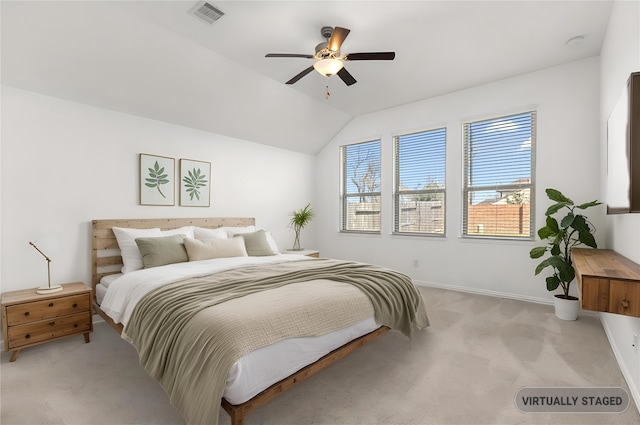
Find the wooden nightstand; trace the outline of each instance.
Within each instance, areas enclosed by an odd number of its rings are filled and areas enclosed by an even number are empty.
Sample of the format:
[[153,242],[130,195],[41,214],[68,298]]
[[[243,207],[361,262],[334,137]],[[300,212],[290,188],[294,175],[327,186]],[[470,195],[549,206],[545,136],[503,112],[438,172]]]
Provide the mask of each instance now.
[[92,289],[80,282],[62,284],[63,290],[52,294],[44,295],[37,294],[35,289],[18,290],[3,293],[1,302],[3,334],[5,351],[13,351],[11,362],[16,360],[21,349],[53,341],[83,333],[86,343],[90,342],[90,333],[92,329],[92,321],[91,298]]
[[318,250],[306,249],[302,249],[304,250],[293,251],[295,250],[287,250],[283,253],[287,254],[291,254],[304,255],[309,257],[318,258],[319,258],[320,254]]

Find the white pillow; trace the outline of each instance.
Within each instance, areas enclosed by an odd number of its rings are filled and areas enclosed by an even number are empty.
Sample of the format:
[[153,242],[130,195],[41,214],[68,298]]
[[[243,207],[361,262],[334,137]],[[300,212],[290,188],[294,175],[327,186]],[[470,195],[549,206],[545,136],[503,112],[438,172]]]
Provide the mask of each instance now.
[[256,229],[254,225],[249,225],[251,226],[237,227],[224,227],[220,228],[223,229],[227,232],[228,238],[232,238],[237,234],[247,233],[251,233],[256,231]]
[[227,231],[223,227],[219,228],[213,229],[198,227],[194,227],[194,235],[195,239],[203,240],[218,239],[227,239],[228,237]]
[[185,237],[194,238],[194,227],[192,226],[186,226],[184,227],[161,231],[161,236],[166,236],[181,235]]
[[279,251],[276,243],[272,235],[269,231],[265,231],[266,235],[266,239],[274,254],[279,254]]
[[198,240],[197,239],[185,238],[183,241],[190,261],[198,261],[218,258],[241,257],[245,257],[248,255],[242,238],[222,239]]
[[112,229],[116,237],[121,253],[120,252],[123,262],[122,273],[125,273],[141,269],[144,267],[142,256],[135,241],[136,238],[155,237],[159,237],[164,236],[159,228],[143,229],[124,228],[114,227]]

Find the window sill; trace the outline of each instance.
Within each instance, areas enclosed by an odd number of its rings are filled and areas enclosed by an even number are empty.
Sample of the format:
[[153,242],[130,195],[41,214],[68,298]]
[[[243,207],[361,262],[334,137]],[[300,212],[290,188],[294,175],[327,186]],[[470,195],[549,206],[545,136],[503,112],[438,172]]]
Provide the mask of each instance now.
[[420,233],[400,232],[392,232],[391,234],[392,236],[409,237],[423,237],[427,238],[446,239],[446,234],[426,233]]
[[533,238],[522,238],[504,237],[482,236],[465,236],[459,236],[459,240],[464,243],[478,243],[501,244],[535,244],[536,240]]
[[340,229],[339,234],[358,235],[370,235],[377,236],[381,235],[381,232],[377,231],[355,231],[345,230],[341,230]]

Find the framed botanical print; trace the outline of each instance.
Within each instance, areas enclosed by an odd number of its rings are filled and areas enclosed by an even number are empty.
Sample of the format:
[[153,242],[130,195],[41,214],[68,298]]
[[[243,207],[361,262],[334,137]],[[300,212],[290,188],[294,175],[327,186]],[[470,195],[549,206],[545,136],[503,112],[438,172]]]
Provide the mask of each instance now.
[[211,164],[208,162],[185,159],[180,159],[180,206],[191,206],[210,207],[210,182]]
[[175,205],[175,159],[161,156],[145,154],[140,153],[140,205],[158,205],[171,206]]

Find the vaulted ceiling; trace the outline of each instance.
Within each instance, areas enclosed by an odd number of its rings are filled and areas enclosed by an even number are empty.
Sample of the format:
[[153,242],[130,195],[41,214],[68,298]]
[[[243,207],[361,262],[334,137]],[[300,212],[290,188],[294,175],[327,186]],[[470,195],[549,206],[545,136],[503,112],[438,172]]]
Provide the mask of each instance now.
[[[211,25],[190,14],[199,1],[1,1],[1,75],[3,84],[99,107],[310,154],[315,154],[355,116],[598,55],[606,31],[611,1],[214,1],[209,2],[225,14]],[[327,77],[313,71],[292,86],[284,83],[314,62],[307,58],[265,58],[266,52],[312,54],[316,45],[325,40],[319,30],[324,26],[339,26],[352,30],[342,45],[342,52],[396,51],[396,60],[346,62],[346,67],[358,82],[348,88],[337,76]],[[578,42],[566,42],[579,35]]]

